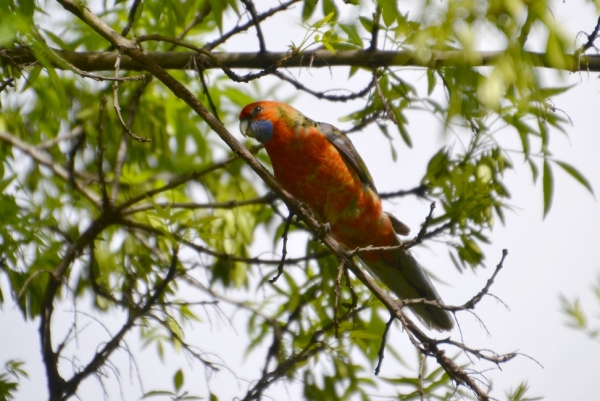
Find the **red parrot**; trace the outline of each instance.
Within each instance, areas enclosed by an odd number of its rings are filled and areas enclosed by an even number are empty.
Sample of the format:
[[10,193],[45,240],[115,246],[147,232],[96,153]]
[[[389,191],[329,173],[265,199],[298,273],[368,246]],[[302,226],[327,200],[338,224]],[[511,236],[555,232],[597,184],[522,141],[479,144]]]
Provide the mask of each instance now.
[[[394,217],[382,210],[382,204],[369,171],[349,139],[332,125],[311,120],[287,104],[271,101],[260,101],[245,106],[239,116],[241,134],[257,139],[263,144],[270,158],[276,180],[295,197],[309,206],[319,221],[330,224],[332,236],[349,250],[370,246],[379,247],[401,245],[397,233],[407,235],[408,228]],[[385,284],[401,299],[424,298],[442,303],[439,295],[426,274],[409,252],[401,248],[393,250],[361,253],[360,259],[374,277]],[[447,311],[430,306],[413,305],[412,310],[426,326],[439,330],[452,330],[453,320]]]

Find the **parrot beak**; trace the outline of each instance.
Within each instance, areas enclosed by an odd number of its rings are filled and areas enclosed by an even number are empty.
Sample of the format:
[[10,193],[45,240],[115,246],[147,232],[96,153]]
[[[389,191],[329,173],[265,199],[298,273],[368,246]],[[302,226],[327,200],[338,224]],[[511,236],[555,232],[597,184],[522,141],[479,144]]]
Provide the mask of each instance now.
[[249,128],[250,124],[249,125],[249,120],[245,119],[241,119],[239,125],[240,131],[242,134],[242,135],[250,137],[255,137]]

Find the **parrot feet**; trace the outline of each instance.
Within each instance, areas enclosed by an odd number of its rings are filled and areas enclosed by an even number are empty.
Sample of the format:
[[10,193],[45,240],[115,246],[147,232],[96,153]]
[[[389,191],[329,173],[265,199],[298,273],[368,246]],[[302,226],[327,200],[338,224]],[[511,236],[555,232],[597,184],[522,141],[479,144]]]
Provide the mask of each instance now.
[[314,234],[316,234],[316,238],[314,239],[318,240],[322,242],[323,238],[328,235],[331,234],[331,223],[327,222],[322,224],[318,227],[318,231]]

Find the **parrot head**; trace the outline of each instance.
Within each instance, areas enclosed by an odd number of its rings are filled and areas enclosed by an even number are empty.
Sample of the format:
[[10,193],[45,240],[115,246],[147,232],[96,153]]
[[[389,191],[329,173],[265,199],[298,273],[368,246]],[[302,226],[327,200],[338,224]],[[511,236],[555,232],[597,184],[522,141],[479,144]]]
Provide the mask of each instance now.
[[240,130],[243,135],[254,138],[264,144],[273,137],[273,124],[272,122],[274,102],[264,101],[248,104],[241,112],[239,116],[240,122]]
[[258,101],[245,106],[240,113],[239,117],[240,121],[240,130],[243,135],[254,138],[264,144],[277,135],[274,125],[279,123],[285,120],[286,125],[293,127],[297,125],[299,120],[300,121],[306,118],[295,109],[288,105],[280,102],[272,101]]

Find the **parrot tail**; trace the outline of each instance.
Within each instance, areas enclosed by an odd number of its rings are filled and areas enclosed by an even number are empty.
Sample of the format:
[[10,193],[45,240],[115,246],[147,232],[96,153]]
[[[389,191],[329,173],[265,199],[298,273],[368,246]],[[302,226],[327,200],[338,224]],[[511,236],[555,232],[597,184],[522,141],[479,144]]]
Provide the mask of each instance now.
[[[443,305],[441,298],[427,275],[415,259],[408,251],[401,249],[393,250],[375,257],[360,258],[371,274],[383,283],[401,299],[415,299],[422,298],[435,301]],[[428,305],[411,305],[411,309],[423,324],[430,328],[440,331],[450,331],[454,325],[454,320],[448,311]]]

